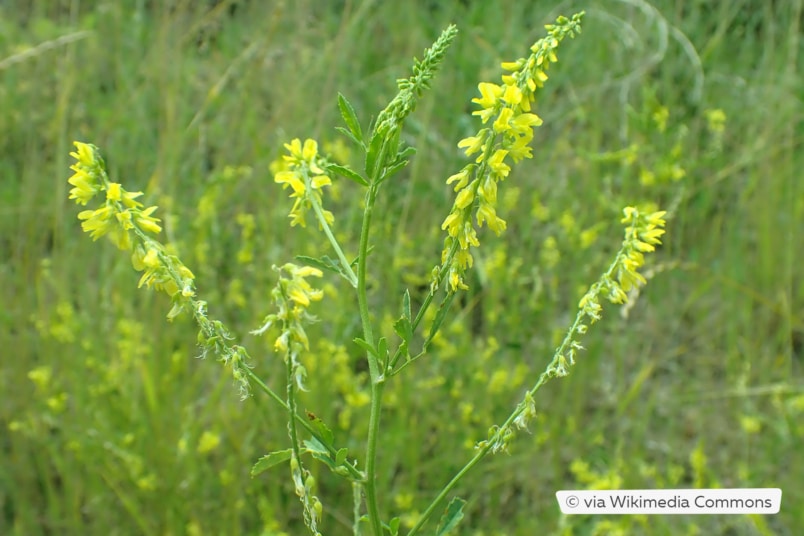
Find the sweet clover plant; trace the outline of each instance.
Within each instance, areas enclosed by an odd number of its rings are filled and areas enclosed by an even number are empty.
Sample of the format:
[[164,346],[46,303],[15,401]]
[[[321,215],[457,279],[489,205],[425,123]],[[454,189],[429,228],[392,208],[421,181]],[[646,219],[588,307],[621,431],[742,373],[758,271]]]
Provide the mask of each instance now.
[[[345,126],[338,129],[363,155],[363,165],[358,170],[338,163],[321,152],[315,139],[294,139],[285,145],[286,153],[275,167],[274,181],[287,191],[292,202],[289,212],[290,226],[317,227],[326,237],[333,251],[319,257],[299,256],[296,261],[276,264],[277,284],[271,292],[272,308],[254,334],[273,337],[273,348],[285,364],[285,394],[275,391],[257,375],[255,362],[244,347],[235,343],[226,325],[211,316],[207,302],[200,298],[194,274],[158,237],[162,228],[153,206],[145,208],[141,192],[130,192],[110,178],[99,149],[90,144],[76,141],[70,199],[91,208],[78,213],[83,229],[95,240],[105,236],[130,255],[133,268],[142,274],[138,284],[166,293],[173,302],[167,319],[190,314],[198,325],[198,343],[204,355],[212,354],[229,370],[244,399],[259,391],[271,398],[288,416],[289,448],[276,450],[258,460],[251,471],[255,476],[277,464],[288,463],[295,492],[301,502],[304,520],[312,535],[327,533],[322,518],[325,497],[319,498],[315,479],[308,467],[311,459],[320,462],[351,484],[354,497],[353,534],[400,534],[400,517],[382,520],[380,504],[385,495],[376,486],[377,460],[385,386],[423,357],[439,359],[431,347],[451,309],[454,298],[469,288],[466,275],[473,265],[473,251],[481,246],[478,231],[485,226],[499,236],[508,227],[498,203],[498,189],[514,177],[515,164],[533,157],[534,129],[543,123],[536,111],[537,100],[563,41],[580,33],[583,12],[546,26],[547,35],[535,42],[527,56],[501,65],[505,72],[499,82],[481,82],[475,104],[480,126],[475,134],[457,142],[469,161],[445,181],[455,192],[453,205],[440,226],[445,235],[440,260],[435,258],[423,302],[414,309],[409,290],[400,297],[399,316],[393,323],[394,341],[376,334],[384,332],[372,316],[367,283],[372,266],[372,228],[378,216],[374,208],[385,184],[407,165],[415,150],[403,142],[404,123],[424,94],[458,31],[450,25],[413,66],[412,76],[398,81],[399,92],[365,131],[351,103],[340,94],[337,102]],[[464,501],[454,496],[444,510],[444,504],[461,478],[485,457],[506,450],[519,431],[525,430],[536,413],[534,395],[551,378],[566,376],[582,351],[581,338],[602,315],[602,301],[626,304],[629,292],[646,282],[639,272],[645,261],[643,254],[653,252],[664,232],[664,211],[644,212],[630,205],[623,210],[624,239],[612,262],[581,299],[576,316],[548,364],[503,422],[489,425],[487,437],[476,444],[474,456],[440,489],[406,534],[415,536],[441,508],[443,512],[435,534],[451,533],[463,517]],[[335,443],[333,434],[322,420],[311,414],[301,415],[297,403],[298,392],[306,389],[305,355],[311,349],[305,326],[314,319],[315,303],[324,300],[324,293],[313,284],[326,273],[345,279],[355,293],[362,332],[353,342],[364,351],[370,379],[369,425],[362,452],[353,453]],[[336,239],[337,218],[326,207],[326,193],[336,177],[348,179],[364,193],[358,251],[350,252]]]

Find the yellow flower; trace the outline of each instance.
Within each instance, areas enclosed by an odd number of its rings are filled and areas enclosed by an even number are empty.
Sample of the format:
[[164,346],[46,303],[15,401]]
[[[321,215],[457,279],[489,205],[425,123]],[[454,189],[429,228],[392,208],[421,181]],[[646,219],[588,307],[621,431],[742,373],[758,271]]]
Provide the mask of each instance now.
[[76,141],[73,141],[78,152],[71,152],[70,155],[77,160],[81,165],[89,167],[93,166],[96,162],[95,158],[94,151],[91,145]]
[[467,137],[458,142],[458,148],[466,148],[465,151],[466,156],[470,156],[475,153],[481,150],[485,142],[487,130],[486,129],[479,131],[477,136]]
[[75,188],[71,189],[69,199],[75,199],[77,203],[85,206],[98,192],[100,188],[95,181],[94,177],[76,165],[70,166],[76,173],[67,180]]
[[134,220],[141,230],[155,234],[161,233],[161,226],[157,224],[160,220],[151,216],[151,215],[157,208],[155,205],[144,210],[138,211],[134,213]]
[[106,195],[107,200],[112,201],[120,201],[122,196],[122,189],[120,183],[110,183],[107,188]]

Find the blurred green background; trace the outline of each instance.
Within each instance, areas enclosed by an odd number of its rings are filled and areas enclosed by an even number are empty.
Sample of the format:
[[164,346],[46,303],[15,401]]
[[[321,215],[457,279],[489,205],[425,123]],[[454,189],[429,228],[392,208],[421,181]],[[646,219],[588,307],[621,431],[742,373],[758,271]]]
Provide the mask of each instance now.
[[[0,486],[0,535],[292,535],[305,533],[286,466],[251,479],[249,469],[259,456],[288,445],[284,415],[261,395],[241,403],[230,375],[212,359],[196,360],[195,329],[187,318],[167,324],[168,298],[139,289],[130,261],[105,240],[95,244],[81,232],[76,206],[68,200],[72,140],[91,142],[102,148],[112,177],[160,208],[167,240],[197,276],[199,294],[249,349],[257,372],[281,393],[284,367],[271,350],[271,340],[249,335],[268,311],[272,266],[327,247],[316,228],[288,228],[290,199],[273,181],[268,167],[292,137],[313,137],[342,163],[361,164],[338,132],[337,91],[351,100],[365,128],[396,92],[395,82],[449,22],[462,32],[405,130],[405,141],[419,149],[411,165],[382,190],[371,260],[371,306],[388,337],[405,287],[420,300],[441,249],[443,221],[454,195],[444,181],[466,163],[455,143],[480,128],[471,112],[479,81],[499,81],[501,62],[523,57],[555,16],[586,9],[582,36],[564,44],[536,109],[546,122],[535,134],[533,159],[520,164],[500,188],[500,212],[510,226],[500,239],[483,230],[470,285],[430,355],[390,383],[381,437],[379,486],[384,516],[402,515],[405,528],[471,453],[490,425],[501,422],[549,360],[586,287],[607,267],[622,238],[618,212],[629,203],[669,209],[667,240],[646,269],[649,284],[628,309],[607,308],[584,342],[587,348],[568,378],[550,383],[537,396],[540,416],[507,454],[488,459],[458,487],[469,506],[460,535],[609,534],[795,535],[804,533],[804,318],[802,148],[802,0],[529,2],[435,1],[195,1],[8,0],[0,4]],[[360,333],[355,298],[335,277],[324,279],[325,301],[312,309],[322,321],[310,328],[309,388],[300,404],[332,425],[338,443],[362,453],[368,402],[365,363],[351,340]],[[561,517],[553,494],[560,488],[781,487],[784,499],[778,516]],[[341,180],[326,194],[337,236],[355,254],[362,198],[354,184]],[[325,510],[324,534],[351,534],[351,489],[320,467],[316,469]]]

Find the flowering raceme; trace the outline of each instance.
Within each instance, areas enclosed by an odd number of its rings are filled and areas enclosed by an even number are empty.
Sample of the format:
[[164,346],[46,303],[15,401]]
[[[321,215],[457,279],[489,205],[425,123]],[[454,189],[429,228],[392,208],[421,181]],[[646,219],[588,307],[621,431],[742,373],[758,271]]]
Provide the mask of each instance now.
[[289,214],[291,221],[291,226],[299,225],[306,227],[305,213],[315,204],[322,210],[324,219],[328,225],[334,223],[334,217],[332,213],[322,208],[322,187],[332,185],[331,179],[320,166],[324,163],[318,153],[317,141],[310,139],[305,140],[303,146],[299,139],[295,139],[290,143],[284,145],[290,154],[283,156],[283,161],[276,173],[274,179],[276,183],[282,184],[285,189],[290,188],[292,192],[290,197],[295,198],[295,202]]
[[180,292],[184,299],[194,296],[193,273],[175,257],[166,253],[163,246],[150,236],[161,232],[160,220],[152,216],[157,206],[143,208],[143,204],[136,200],[143,192],[128,192],[119,184],[109,180],[103,160],[94,146],[80,142],[74,142],[77,150],[69,154],[78,161],[70,168],[76,173],[67,180],[74,187],[70,193],[70,199],[75,199],[77,204],[86,205],[101,192],[105,192],[105,201],[99,209],[81,211],[77,216],[82,222],[82,229],[95,240],[107,235],[121,250],[133,250],[131,259],[133,267],[138,271],[145,271],[139,283],[173,296]]
[[447,184],[457,183],[453,188],[457,195],[451,211],[442,224],[442,229],[447,231],[441,267],[434,270],[433,288],[439,285],[445,275],[449,282],[449,293],[468,288],[463,279],[466,269],[472,266],[470,247],[477,247],[479,243],[472,220],[473,208],[478,227],[486,225],[499,236],[506,228],[506,221],[497,215],[497,185],[508,176],[511,168],[507,161],[517,162],[533,156],[529,144],[534,137],[533,128],[542,125],[542,119],[531,111],[536,92],[548,78],[546,72],[551,63],[557,62],[556,49],[565,37],[573,37],[580,32],[581,12],[569,19],[560,16],[555,25],[547,25],[548,35],[534,44],[529,57],[501,64],[510,74],[502,76],[502,84],[483,82],[477,85],[481,96],[472,100],[482,108],[474,112],[485,126],[491,121],[491,126],[480,129],[477,134],[461,140],[458,145],[468,157],[479,153],[475,160],[447,180]]

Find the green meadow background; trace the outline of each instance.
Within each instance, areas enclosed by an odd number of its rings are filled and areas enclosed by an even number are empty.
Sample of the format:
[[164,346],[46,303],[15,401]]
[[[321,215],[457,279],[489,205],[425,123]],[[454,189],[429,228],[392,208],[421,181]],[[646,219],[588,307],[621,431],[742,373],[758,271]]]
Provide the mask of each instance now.
[[[396,83],[449,22],[461,32],[404,131],[404,140],[419,149],[411,164],[382,189],[372,241],[370,295],[376,323],[389,338],[405,287],[419,303],[442,248],[442,223],[455,195],[444,181],[466,163],[455,143],[480,129],[471,104],[480,81],[499,81],[501,62],[523,57],[557,15],[586,10],[582,35],[562,45],[536,109],[546,123],[535,132],[533,159],[518,165],[500,187],[500,211],[509,228],[499,239],[484,229],[469,283],[430,355],[388,385],[380,441],[378,486],[385,520],[398,514],[407,528],[495,423],[501,423],[549,361],[585,290],[608,265],[622,238],[620,211],[626,204],[669,209],[666,240],[645,269],[650,282],[627,308],[606,307],[569,377],[548,383],[537,395],[539,416],[506,453],[487,458],[456,490],[469,503],[460,535],[795,535],[804,533],[804,260],[802,0],[510,1],[198,1],[6,0],[0,11],[0,535],[302,535],[301,509],[284,465],[251,479],[250,467],[260,456],[288,445],[285,415],[260,394],[241,402],[230,375],[213,358],[197,359],[196,328],[187,317],[167,323],[168,298],[139,288],[130,260],[105,239],[95,244],[82,231],[68,192],[73,139],[97,144],[106,157],[111,177],[159,208],[163,234],[196,275],[199,295],[249,349],[256,372],[281,393],[284,367],[272,350],[272,338],[249,335],[268,312],[275,264],[329,251],[315,227],[289,228],[287,215],[292,203],[268,170],[290,139],[312,137],[336,160],[360,167],[359,156],[338,132],[337,92],[353,102],[364,129],[396,92]],[[325,299],[311,308],[321,321],[310,327],[311,353],[302,358],[311,376],[300,406],[331,424],[338,443],[360,458],[368,420],[367,369],[360,350],[350,341],[361,333],[354,294],[336,277],[324,278]],[[559,489],[684,488],[696,487],[781,487],[782,511],[776,516],[561,516],[553,494]],[[314,465],[324,509],[324,534],[351,534],[352,489],[324,468]],[[357,250],[362,198],[357,185],[340,179],[324,196],[336,217],[335,232],[352,256]]]

